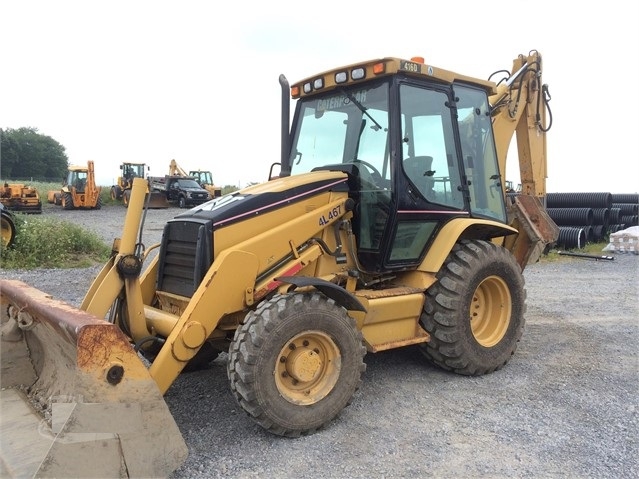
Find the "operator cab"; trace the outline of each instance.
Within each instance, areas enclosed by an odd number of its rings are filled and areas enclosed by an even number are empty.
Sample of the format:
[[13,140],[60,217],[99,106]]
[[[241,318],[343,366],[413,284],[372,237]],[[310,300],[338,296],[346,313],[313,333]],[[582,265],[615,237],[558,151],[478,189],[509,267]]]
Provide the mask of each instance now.
[[[506,213],[494,142],[486,85],[457,82],[442,82],[425,75],[410,75],[399,72],[395,75],[388,75],[369,81],[362,80],[336,85],[324,92],[316,92],[310,87],[297,103],[290,139],[291,143],[289,160],[281,166],[284,173],[296,174],[319,170],[340,170],[349,173],[350,196],[357,202],[352,223],[357,240],[358,260],[366,271],[374,272],[414,268],[421,262],[437,231],[453,218],[472,217],[506,222]],[[409,71],[416,65],[403,60],[402,66]]]
[[88,175],[88,171],[84,170],[70,170],[65,181],[65,185],[76,188],[76,193],[81,194],[85,192],[85,189]]

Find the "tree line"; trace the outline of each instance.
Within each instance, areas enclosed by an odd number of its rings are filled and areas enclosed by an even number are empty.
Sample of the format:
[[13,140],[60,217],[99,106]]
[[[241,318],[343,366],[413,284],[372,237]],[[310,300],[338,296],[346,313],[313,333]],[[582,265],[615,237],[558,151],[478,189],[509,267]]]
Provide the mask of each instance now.
[[0,179],[13,179],[30,178],[34,180],[47,181],[53,178],[57,179],[65,177],[67,173],[69,162],[64,146],[49,136],[39,133],[37,128],[28,127],[0,129]]

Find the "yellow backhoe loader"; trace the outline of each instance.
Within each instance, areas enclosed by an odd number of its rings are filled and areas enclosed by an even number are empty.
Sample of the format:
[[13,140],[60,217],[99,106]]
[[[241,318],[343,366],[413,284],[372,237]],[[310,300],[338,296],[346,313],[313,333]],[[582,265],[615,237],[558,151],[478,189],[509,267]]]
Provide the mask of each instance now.
[[205,170],[191,170],[188,175],[196,180],[200,186],[208,191],[212,198],[216,198],[222,196],[222,188],[214,184],[212,178],[212,172]]
[[64,181],[61,190],[57,191],[49,191],[47,195],[48,203],[52,204],[61,205],[65,210],[80,209],[100,209],[102,205],[100,195],[102,187],[96,186],[94,165],[94,161],[88,161],[86,166],[82,165],[69,165],[67,178]]
[[[161,398],[184,369],[213,360],[221,350],[228,352],[227,373],[234,398],[254,421],[275,435],[294,436],[312,433],[334,419],[352,400],[365,372],[364,355],[417,344],[428,362],[461,375],[483,375],[502,368],[514,355],[524,329],[526,295],[522,270],[558,238],[558,228],[545,212],[547,87],[541,83],[542,59],[536,51],[515,58],[510,76],[497,83],[454,73],[425,63],[423,59],[382,58],[335,68],[291,85],[282,74],[282,160],[271,165],[268,181],[223,196],[179,214],[165,225],[159,252],[150,260],[141,240],[147,181],[135,178],[122,236],[114,241],[112,256],[89,288],[79,309],[59,303],[18,280],[0,282],[3,307],[2,398],[33,415],[33,404],[48,412],[53,397],[66,408],[41,428],[47,431],[46,459],[39,463],[33,446],[1,450],[15,459],[30,458],[36,474],[56,476],[66,465],[78,473],[95,473],[96,462],[103,466],[98,475],[155,475],[178,465],[185,447]],[[517,138],[523,192],[512,200],[504,193],[506,156],[513,135]],[[3,428],[3,437],[36,431],[37,427]],[[83,450],[71,448],[76,436],[84,437]],[[291,98],[297,101],[292,123],[289,117]]]

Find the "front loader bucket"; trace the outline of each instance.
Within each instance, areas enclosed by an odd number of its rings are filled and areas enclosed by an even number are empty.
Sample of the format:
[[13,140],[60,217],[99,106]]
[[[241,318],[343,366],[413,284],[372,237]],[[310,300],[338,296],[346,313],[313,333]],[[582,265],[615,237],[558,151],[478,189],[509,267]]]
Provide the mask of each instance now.
[[151,191],[149,194],[148,203],[148,209],[167,209],[170,205],[164,193],[155,191]]
[[184,440],[156,384],[126,337],[117,326],[73,307],[19,281],[0,280],[1,325],[0,418],[0,477],[166,477],[183,463],[188,453]]

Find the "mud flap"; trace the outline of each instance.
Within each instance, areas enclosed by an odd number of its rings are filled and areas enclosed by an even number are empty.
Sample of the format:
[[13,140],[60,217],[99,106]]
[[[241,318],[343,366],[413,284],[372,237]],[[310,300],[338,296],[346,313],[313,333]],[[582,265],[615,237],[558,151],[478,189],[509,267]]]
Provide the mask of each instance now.
[[0,286],[2,337],[1,350],[0,395],[2,411],[0,418],[0,477],[165,477],[180,466],[188,455],[187,447],[157,385],[123,333],[115,325],[73,307],[21,282],[2,280]]

